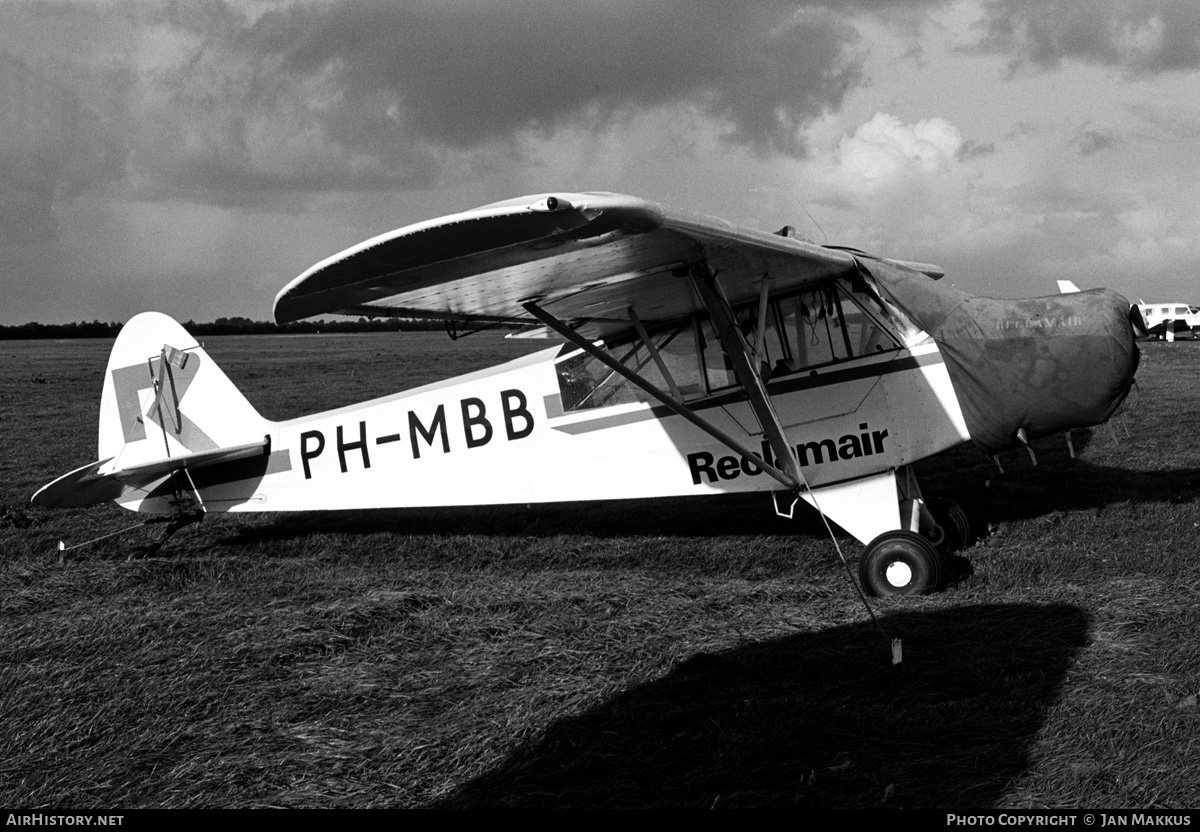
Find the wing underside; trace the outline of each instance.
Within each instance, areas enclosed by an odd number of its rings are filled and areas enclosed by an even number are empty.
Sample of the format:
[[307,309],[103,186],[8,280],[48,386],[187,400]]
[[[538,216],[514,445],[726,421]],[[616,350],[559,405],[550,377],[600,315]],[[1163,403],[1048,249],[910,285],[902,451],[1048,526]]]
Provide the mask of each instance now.
[[275,300],[275,319],[281,323],[322,314],[385,315],[473,322],[508,321],[536,325],[522,304],[535,301],[587,337],[599,338],[630,326],[630,308],[646,323],[680,318],[704,308],[686,274],[699,262],[716,273],[732,303],[757,297],[764,274],[770,277],[772,291],[783,291],[851,272],[855,267],[854,252],[819,246],[797,238],[737,227],[716,218],[687,214],[632,197],[599,193],[529,196],[414,225],[376,237],[315,265],[283,289]]

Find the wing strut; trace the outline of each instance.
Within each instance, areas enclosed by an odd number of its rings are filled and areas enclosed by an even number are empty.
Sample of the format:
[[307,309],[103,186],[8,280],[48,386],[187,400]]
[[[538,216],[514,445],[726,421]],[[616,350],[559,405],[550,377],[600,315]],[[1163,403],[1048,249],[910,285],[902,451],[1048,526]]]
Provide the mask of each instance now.
[[682,394],[670,371],[633,307],[629,307],[628,312],[630,318],[635,326],[640,338],[669,386],[671,395],[676,401],[683,401]]
[[[800,479],[768,463],[741,443],[698,415],[684,404],[660,389],[598,347],[532,301],[528,301],[522,305],[530,314],[571,343],[634,384],[679,415],[698,427],[790,489],[796,490],[800,488]],[[791,450],[787,448],[785,459],[790,459],[797,473],[799,469]]]
[[[738,327],[730,305],[714,274],[702,262],[693,267],[689,274],[704,305],[712,318],[715,329],[736,376],[744,391],[775,457],[783,466],[785,472],[798,486],[804,479],[796,456],[786,437],[777,413],[766,390],[763,379],[752,363],[749,345]],[[766,279],[764,278],[760,309],[765,307]],[[760,315],[758,326],[761,332],[765,328],[765,319]]]
[[[762,377],[753,363],[751,347],[739,328],[731,306],[714,273],[702,262],[693,266],[688,274],[710,316],[720,341],[777,460],[783,464],[788,476],[795,481],[794,492],[799,496],[802,486],[807,499],[820,514],[849,579],[881,634],[891,645],[893,667],[902,663],[901,639],[891,639],[878,620],[850,571],[848,563],[811,486],[805,480],[797,458],[787,439]],[[765,327],[765,311],[767,307],[767,278],[764,274],[759,303],[759,340]]]

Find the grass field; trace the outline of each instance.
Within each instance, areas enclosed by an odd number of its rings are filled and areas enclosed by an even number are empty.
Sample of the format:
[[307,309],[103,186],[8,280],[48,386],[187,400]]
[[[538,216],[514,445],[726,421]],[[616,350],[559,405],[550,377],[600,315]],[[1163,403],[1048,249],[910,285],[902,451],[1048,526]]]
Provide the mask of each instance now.
[[[126,561],[144,532],[98,544],[61,563],[55,546],[118,529],[136,518],[114,506],[50,513],[28,506],[35,488],[93,458],[99,393],[109,341],[0,343],[0,804],[15,808],[564,806],[1046,808],[1200,808],[1200,575],[1196,567],[1200,451],[1192,419],[1200,410],[1200,344],[1145,344],[1136,402],[1114,426],[1074,434],[1079,460],[1069,460],[1062,438],[1037,443],[1038,467],[1022,451],[1003,456],[1004,473],[974,450],[962,449],[919,466],[925,493],[955,496],[983,531],[950,588],[931,597],[873,602],[883,632],[872,623],[815,517],[778,521],[764,496],[521,508],[213,517],[176,535],[158,558]],[[208,350],[266,417],[285,418],[464,372],[537,347],[484,334],[452,344],[442,335],[209,338]],[[893,669],[885,633],[903,639],[905,662]],[[852,565],[862,546],[843,537]]]

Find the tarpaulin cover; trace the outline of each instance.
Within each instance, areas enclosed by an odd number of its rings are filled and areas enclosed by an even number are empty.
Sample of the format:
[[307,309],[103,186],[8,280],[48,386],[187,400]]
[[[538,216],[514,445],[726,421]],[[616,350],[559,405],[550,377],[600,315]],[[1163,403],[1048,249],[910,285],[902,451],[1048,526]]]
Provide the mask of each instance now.
[[1038,298],[1010,300],[973,297],[914,271],[873,260],[859,261],[875,280],[880,293],[934,339],[942,354],[973,442],[991,454],[1018,443],[1017,430],[1023,427],[1030,439],[1069,429],[1100,424],[1107,420],[1127,396],[1137,364],[1137,352],[1128,318],[1129,303],[1121,296],[1103,289]]

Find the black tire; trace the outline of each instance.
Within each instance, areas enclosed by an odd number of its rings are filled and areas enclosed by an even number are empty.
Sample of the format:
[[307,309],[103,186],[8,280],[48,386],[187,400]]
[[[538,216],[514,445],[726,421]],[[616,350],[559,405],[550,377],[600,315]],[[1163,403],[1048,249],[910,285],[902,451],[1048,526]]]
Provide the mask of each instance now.
[[959,504],[950,499],[939,497],[926,498],[926,506],[936,522],[944,531],[943,543],[937,545],[938,551],[944,555],[968,547],[974,542],[973,533],[968,515]]
[[881,534],[869,543],[859,564],[860,581],[868,595],[886,597],[926,594],[940,585],[942,558],[933,545],[921,535],[908,531],[896,530]]

